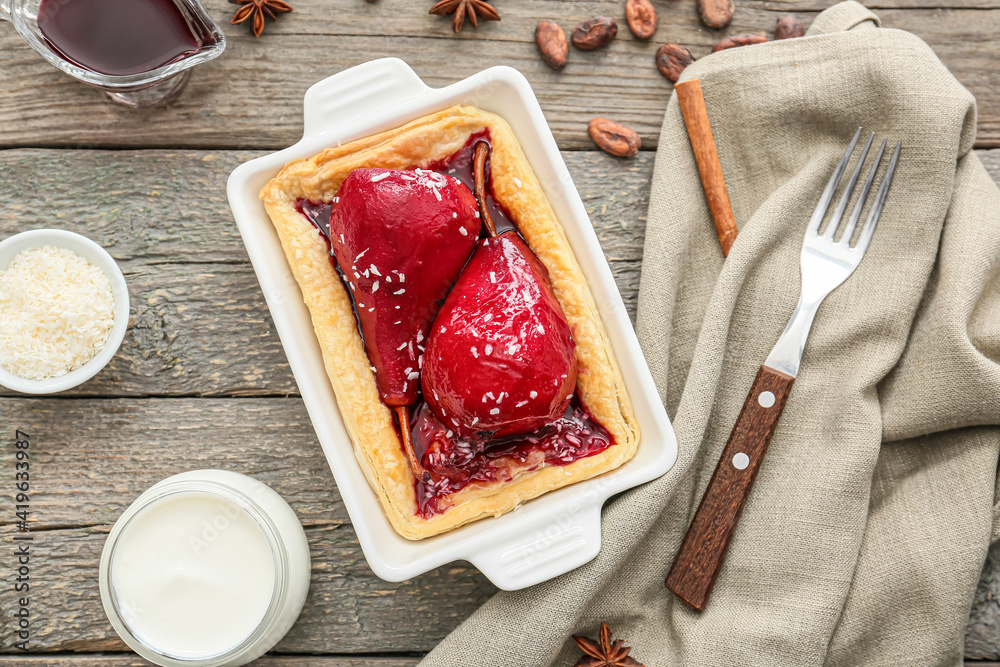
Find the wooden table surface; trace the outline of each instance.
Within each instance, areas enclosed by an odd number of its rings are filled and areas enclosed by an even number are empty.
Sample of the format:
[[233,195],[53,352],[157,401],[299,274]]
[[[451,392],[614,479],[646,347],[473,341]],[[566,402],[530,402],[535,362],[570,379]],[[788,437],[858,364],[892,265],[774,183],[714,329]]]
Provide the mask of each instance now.
[[[292,143],[301,135],[301,99],[309,84],[373,57],[399,56],[432,86],[448,84],[495,63],[518,67],[531,81],[588,209],[630,312],[634,317],[649,187],[659,126],[672,87],[652,66],[656,45],[670,41],[688,45],[696,57],[705,56],[722,34],[771,31],[778,15],[794,11],[807,23],[832,0],[740,0],[733,26],[721,33],[700,26],[692,0],[654,0],[661,21],[652,43],[635,42],[623,23],[623,0],[497,0],[503,20],[452,36],[449,20],[426,15],[430,0],[303,0],[255,41],[244,27],[227,25],[234,5],[208,0],[209,11],[224,25],[230,46],[220,59],[196,69],[186,93],[167,108],[134,112],[111,105],[101,95],[56,72],[21,42],[9,23],[0,27],[0,237],[47,225],[81,232],[106,247],[121,265],[130,288],[132,320],[121,351],[97,378],[59,397],[33,398],[5,395],[0,400],[0,482],[10,484],[16,427],[32,434],[32,657],[13,650],[15,595],[10,586],[0,587],[0,667],[73,665],[121,667],[142,664],[115,635],[101,608],[97,583],[99,553],[113,521],[138,494],[167,475],[202,467],[231,469],[255,476],[289,499],[306,529],[314,561],[311,591],[300,619],[272,655],[255,664],[270,667],[404,667],[415,662],[496,590],[468,564],[456,563],[398,585],[379,580],[368,568],[301,400],[224,196],[226,179],[236,164]],[[1000,182],[1000,137],[1000,0],[880,0],[876,10],[886,26],[912,31],[927,41],[979,102],[977,151]],[[569,31],[578,21],[598,14],[616,16],[622,26],[613,47],[597,52],[571,51],[569,66],[559,74],[541,64],[532,37],[538,19],[555,18]],[[1000,549],[986,566],[969,625],[965,654],[970,661],[1000,658]],[[586,133],[587,122],[597,114],[618,119],[641,133],[644,151],[632,160],[618,160],[595,150]],[[16,531],[9,489],[0,489],[0,533],[6,546]],[[0,554],[5,582],[10,559]]]

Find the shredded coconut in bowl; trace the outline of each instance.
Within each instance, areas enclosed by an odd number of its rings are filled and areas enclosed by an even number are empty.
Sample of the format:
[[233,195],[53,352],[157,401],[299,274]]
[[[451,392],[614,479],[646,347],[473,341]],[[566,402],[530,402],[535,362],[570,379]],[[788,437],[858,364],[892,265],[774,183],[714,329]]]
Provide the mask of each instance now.
[[70,250],[49,245],[21,251],[0,274],[0,364],[8,371],[25,379],[38,380],[59,377],[82,366],[100,352],[108,340],[114,321],[115,311],[111,282],[103,271],[83,257]]

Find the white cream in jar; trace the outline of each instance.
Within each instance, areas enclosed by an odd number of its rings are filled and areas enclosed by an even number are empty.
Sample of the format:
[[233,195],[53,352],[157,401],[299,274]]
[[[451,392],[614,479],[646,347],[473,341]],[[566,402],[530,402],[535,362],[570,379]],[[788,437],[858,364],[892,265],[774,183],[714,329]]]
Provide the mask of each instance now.
[[251,661],[272,647],[288,631],[300,612],[309,583],[310,563],[305,535],[293,511],[272,489],[251,478],[227,471],[206,470],[180,474],[158,483],[137,499],[120,518],[108,538],[101,561],[101,592],[106,612],[117,632],[130,647],[148,660],[163,666],[234,667]]

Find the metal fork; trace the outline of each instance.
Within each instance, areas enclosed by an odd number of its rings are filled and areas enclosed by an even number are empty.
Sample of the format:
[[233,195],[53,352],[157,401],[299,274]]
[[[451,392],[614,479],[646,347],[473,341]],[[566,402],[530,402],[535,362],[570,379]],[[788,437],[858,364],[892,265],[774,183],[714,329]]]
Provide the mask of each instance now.
[[829,222],[821,234],[820,229],[861,134],[859,127],[837,166],[816,207],[806,231],[801,254],[802,291],[797,306],[777,343],[758,372],[739,416],[666,580],[667,587],[689,605],[699,611],[704,609],[726,554],[733,533],[799,368],[807,337],[817,311],[824,298],[852,274],[866,253],[881,215],[901,151],[901,144],[897,143],[857,241],[852,248],[851,243],[885,151],[887,139],[883,141],[866,178],[854,209],[839,237],[835,238],[875,136],[869,137]]

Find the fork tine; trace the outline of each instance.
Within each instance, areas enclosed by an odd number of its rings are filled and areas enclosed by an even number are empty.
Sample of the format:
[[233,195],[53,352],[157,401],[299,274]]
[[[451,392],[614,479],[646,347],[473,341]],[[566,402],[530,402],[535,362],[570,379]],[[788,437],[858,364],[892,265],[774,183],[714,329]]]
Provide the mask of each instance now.
[[812,233],[816,233],[822,222],[827,212],[835,191],[841,179],[861,133],[862,128],[859,127],[837,166],[821,197],[811,218],[807,230],[807,234]]
[[886,199],[888,191],[893,179],[894,173],[901,151],[901,142],[898,142],[881,183],[874,202],[864,225],[856,247],[864,253],[874,233]]
[[882,160],[887,143],[887,139],[884,139],[871,167],[853,211],[841,238],[842,243],[846,240],[845,246],[849,246],[873,183],[877,171]]
[[[832,217],[823,235],[825,237],[832,240],[842,220],[848,204],[876,134],[873,132],[870,136],[860,156],[840,199]],[[847,239],[847,246],[850,242],[850,238],[842,235],[841,242]]]

